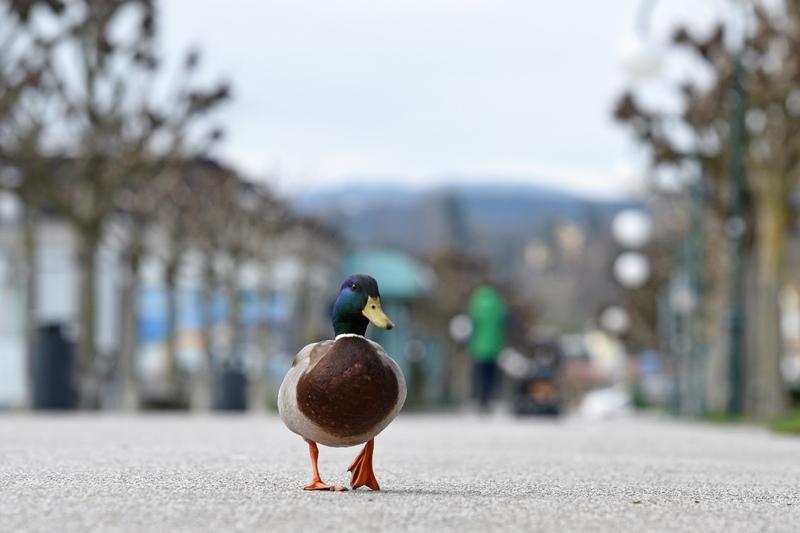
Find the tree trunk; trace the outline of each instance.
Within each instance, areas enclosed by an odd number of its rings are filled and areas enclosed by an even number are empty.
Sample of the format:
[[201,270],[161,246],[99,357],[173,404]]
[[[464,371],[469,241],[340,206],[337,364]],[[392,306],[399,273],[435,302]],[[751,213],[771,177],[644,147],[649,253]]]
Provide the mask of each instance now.
[[299,296],[298,305],[298,316],[302,317],[302,324],[298,333],[300,338],[298,340],[297,345],[302,347],[312,342],[316,342],[316,313],[311,301],[312,299],[312,291],[309,280],[308,269],[306,269],[301,276],[298,289]]
[[181,394],[180,371],[177,353],[178,319],[178,296],[177,277],[180,265],[180,261],[178,255],[169,259],[165,267],[166,315],[166,360],[169,389],[174,400],[180,401]]
[[241,321],[241,308],[239,294],[238,274],[239,270],[239,262],[234,262],[232,266],[226,282],[226,288],[228,307],[229,349],[227,364],[236,369],[242,369],[243,343]]
[[269,396],[267,375],[270,357],[270,332],[269,317],[263,314],[269,303],[270,294],[268,266],[264,266],[264,280],[258,291],[258,303],[260,310],[256,333],[257,353],[258,359],[255,363],[252,373],[249,391],[249,400],[248,404],[252,410],[259,412],[263,411],[267,408]]
[[78,291],[78,365],[81,375],[81,385],[80,404],[82,408],[99,408],[100,378],[96,369],[96,258],[99,241],[100,232],[93,229],[84,229],[78,236],[78,243],[77,264],[79,280]]
[[27,203],[24,210],[22,233],[25,269],[25,388],[24,407],[29,408],[33,406],[34,371],[34,361],[36,349],[37,333],[38,263],[38,214],[37,207]]
[[203,332],[204,356],[198,367],[193,380],[191,404],[194,410],[208,410],[212,407],[213,393],[213,322],[214,318],[213,311],[215,288],[215,276],[211,258],[207,256],[206,261],[202,293],[201,311],[203,319]]
[[125,264],[123,270],[123,285],[120,300],[122,319],[122,328],[120,345],[119,378],[121,389],[121,408],[126,411],[134,411],[139,408],[140,400],[139,382],[137,376],[136,361],[139,347],[138,340],[138,319],[139,313],[138,304],[140,267],[142,251],[142,233],[135,227],[131,235],[131,242],[125,258]]
[[760,179],[757,200],[757,281],[758,293],[757,304],[756,359],[756,374],[753,381],[753,404],[757,415],[766,416],[773,416],[781,412],[785,405],[786,398],[780,371],[780,364],[783,353],[783,345],[780,327],[779,299],[783,270],[785,232],[787,220],[787,203],[783,185],[783,175],[765,174]]
[[707,405],[709,413],[721,413],[725,411],[729,385],[728,374],[728,359],[727,336],[719,334],[720,325],[724,323],[727,306],[725,278],[726,259],[725,250],[726,242],[717,237],[725,232],[721,218],[707,211],[704,223],[708,228],[704,235],[703,244],[706,250],[704,254],[704,267],[705,277],[704,306],[707,312],[703,325],[703,337],[708,341],[706,349],[708,370],[706,376]]

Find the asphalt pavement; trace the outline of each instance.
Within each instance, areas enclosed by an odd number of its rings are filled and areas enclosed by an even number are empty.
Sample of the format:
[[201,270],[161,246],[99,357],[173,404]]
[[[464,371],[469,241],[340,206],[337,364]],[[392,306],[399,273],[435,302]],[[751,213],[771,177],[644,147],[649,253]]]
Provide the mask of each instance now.
[[[0,532],[359,531],[606,531],[615,533],[653,531],[709,532],[800,531],[800,438],[774,435],[757,428],[638,418],[608,421],[514,419],[509,417],[403,415],[376,439],[375,470],[383,491],[307,492],[300,490],[311,478],[306,443],[286,430],[277,417],[264,415],[222,416],[0,415]],[[346,469],[359,449],[320,448],[320,466],[325,482],[347,484]]]

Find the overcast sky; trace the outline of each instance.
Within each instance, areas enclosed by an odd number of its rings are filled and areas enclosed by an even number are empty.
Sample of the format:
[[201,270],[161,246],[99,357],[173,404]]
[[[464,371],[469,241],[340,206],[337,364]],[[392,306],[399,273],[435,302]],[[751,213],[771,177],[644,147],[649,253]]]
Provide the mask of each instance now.
[[173,53],[195,44],[203,50],[205,72],[223,75],[234,83],[235,101],[220,115],[228,134],[221,151],[227,160],[250,176],[270,179],[281,192],[353,181],[424,183],[432,181],[472,181],[488,176],[568,187],[593,195],[617,195],[640,186],[626,163],[637,154],[625,131],[614,125],[610,115],[613,100],[625,83],[619,51],[621,41],[634,30],[637,3],[632,0],[346,0],[166,0],[162,3],[164,46]]

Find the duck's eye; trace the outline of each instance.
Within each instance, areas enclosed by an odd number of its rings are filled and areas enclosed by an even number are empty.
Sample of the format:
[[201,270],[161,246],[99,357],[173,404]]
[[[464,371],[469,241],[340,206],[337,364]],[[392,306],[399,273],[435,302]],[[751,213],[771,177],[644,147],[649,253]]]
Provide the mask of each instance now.
[[373,304],[371,307],[373,310],[376,309],[376,306]]
[[356,284],[352,284],[350,287],[353,291],[358,290],[358,286]]

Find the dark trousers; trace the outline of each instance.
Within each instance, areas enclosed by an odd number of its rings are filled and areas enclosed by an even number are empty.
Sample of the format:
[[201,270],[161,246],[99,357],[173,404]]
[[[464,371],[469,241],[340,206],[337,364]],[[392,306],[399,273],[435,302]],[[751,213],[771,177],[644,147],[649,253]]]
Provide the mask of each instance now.
[[497,371],[497,365],[495,360],[489,361],[476,361],[475,365],[476,383],[479,402],[482,407],[488,407],[494,391]]

